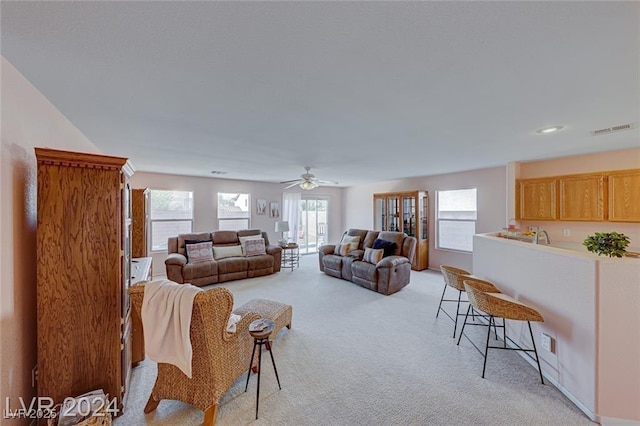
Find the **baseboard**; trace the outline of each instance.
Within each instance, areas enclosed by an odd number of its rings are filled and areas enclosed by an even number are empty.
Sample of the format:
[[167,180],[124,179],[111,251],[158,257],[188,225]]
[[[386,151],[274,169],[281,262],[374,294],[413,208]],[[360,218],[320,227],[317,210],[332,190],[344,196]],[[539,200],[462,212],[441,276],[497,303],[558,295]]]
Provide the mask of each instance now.
[[640,421],[636,421],[625,419],[616,418],[610,417],[600,417],[600,422],[602,426],[640,426]]
[[[589,409],[570,392],[560,384],[557,380],[546,373],[543,370],[542,374],[544,378],[554,385],[554,386],[582,411],[590,420],[604,424],[601,422],[601,418],[594,413]],[[535,369],[537,370],[537,365],[534,360],[529,357],[526,352],[517,352],[519,356],[520,356],[527,362]],[[508,346],[513,348],[517,348],[516,345],[509,341]],[[506,340],[509,340],[508,335]]]

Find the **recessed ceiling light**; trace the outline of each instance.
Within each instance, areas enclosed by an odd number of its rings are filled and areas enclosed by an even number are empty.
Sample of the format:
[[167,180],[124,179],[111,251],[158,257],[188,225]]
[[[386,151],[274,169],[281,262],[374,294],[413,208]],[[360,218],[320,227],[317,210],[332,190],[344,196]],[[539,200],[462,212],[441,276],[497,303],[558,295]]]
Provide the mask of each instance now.
[[538,130],[536,131],[537,133],[546,134],[556,132],[561,130],[562,128],[563,130],[563,126],[549,126],[551,127],[546,127]]

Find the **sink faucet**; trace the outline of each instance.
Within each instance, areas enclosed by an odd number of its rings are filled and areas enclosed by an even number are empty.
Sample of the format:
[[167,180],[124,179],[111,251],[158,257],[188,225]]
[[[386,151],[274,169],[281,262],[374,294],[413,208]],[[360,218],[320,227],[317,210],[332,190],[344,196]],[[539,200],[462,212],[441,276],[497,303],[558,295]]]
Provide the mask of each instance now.
[[543,230],[541,230],[538,228],[535,235],[535,239],[534,243],[536,244],[540,244],[540,238],[541,234],[544,234],[545,240],[545,244],[549,245],[551,242],[549,237],[547,231]]

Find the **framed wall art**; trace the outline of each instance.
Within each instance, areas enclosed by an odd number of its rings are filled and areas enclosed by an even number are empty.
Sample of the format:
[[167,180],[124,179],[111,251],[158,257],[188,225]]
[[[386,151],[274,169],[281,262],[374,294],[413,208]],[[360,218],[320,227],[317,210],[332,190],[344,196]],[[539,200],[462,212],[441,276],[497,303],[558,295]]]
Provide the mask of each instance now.
[[257,199],[256,204],[256,214],[259,215],[265,215],[267,210],[267,201],[263,199]]
[[270,207],[270,217],[272,218],[276,218],[280,217],[279,202],[270,202],[269,209]]

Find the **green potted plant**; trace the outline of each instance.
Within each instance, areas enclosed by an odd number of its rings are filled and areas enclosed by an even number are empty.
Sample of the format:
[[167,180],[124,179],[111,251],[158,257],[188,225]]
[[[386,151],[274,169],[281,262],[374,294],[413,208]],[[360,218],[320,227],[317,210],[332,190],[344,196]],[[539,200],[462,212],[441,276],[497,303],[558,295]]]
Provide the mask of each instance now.
[[615,232],[605,233],[607,232],[598,232],[593,235],[588,236],[583,243],[586,247],[588,251],[598,254],[598,256],[602,255],[606,255],[610,257],[623,257],[626,251],[626,247],[630,244],[630,240],[626,235]]

